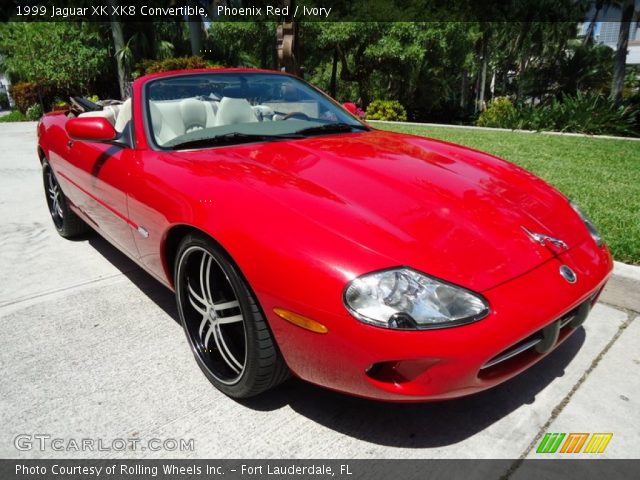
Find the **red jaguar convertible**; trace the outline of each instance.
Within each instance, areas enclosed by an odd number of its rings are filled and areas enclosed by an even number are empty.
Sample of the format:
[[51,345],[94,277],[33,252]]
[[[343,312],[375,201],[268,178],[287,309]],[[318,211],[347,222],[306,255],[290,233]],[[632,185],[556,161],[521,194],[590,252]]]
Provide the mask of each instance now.
[[198,365],[217,388],[233,398],[251,397],[275,386],[292,374],[312,383],[354,395],[389,401],[414,401],[452,398],[481,391],[515,376],[548,354],[583,324],[612,270],[612,259],[596,228],[574,203],[541,180],[511,163],[481,152],[431,139],[381,131],[363,123],[330,98],[301,79],[281,73],[247,69],[170,71],[137,79],[129,100],[98,105],[77,97],[70,111],[47,114],[38,125],[38,154],[41,161],[47,202],[55,228],[65,238],[94,229],[175,293],[180,318]]

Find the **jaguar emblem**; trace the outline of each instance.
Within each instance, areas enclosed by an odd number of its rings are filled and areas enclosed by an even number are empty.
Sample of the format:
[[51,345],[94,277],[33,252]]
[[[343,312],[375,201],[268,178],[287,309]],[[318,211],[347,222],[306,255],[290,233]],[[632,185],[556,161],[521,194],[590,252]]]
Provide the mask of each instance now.
[[544,246],[552,246],[558,249],[564,250],[568,250],[568,245],[563,240],[543,234],[535,232],[529,230],[523,226],[522,228],[527,235],[534,241]]
[[572,284],[576,282],[577,278],[576,274],[571,268],[566,265],[562,265],[559,270],[562,277],[568,282]]

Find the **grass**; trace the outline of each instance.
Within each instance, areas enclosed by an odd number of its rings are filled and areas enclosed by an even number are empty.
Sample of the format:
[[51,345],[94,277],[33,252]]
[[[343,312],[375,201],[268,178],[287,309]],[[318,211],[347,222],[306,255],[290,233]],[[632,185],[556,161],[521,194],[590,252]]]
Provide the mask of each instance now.
[[5,122],[15,122],[26,121],[28,120],[26,116],[18,110],[15,110],[10,112],[10,113],[6,115],[0,116],[0,123]]
[[389,124],[375,124],[377,128],[441,139],[485,151],[515,163],[543,178],[581,206],[598,227],[608,244],[616,260],[627,263],[640,265],[640,142],[636,141],[510,132]]

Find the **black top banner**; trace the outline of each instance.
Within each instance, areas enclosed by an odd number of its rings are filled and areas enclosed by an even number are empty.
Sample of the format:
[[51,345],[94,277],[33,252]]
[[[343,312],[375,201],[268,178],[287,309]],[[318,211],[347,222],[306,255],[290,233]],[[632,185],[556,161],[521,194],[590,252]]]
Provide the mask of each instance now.
[[[621,10],[613,4],[605,6],[595,0],[149,0],[145,1],[121,0],[60,0],[48,1],[26,0],[11,0],[2,2],[0,9],[0,21],[73,22],[103,22],[117,19],[124,22],[181,21],[233,21],[244,22],[293,20],[307,22],[321,21],[338,22],[346,21],[389,22],[439,22],[443,21],[496,22],[578,22],[593,18],[595,12],[599,21],[620,22]],[[640,0],[636,0],[636,10],[640,10]]]

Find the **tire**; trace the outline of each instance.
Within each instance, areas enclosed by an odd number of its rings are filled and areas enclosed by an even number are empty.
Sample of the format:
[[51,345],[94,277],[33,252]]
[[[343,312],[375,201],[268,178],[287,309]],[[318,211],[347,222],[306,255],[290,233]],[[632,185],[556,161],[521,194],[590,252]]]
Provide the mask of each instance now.
[[71,238],[85,233],[90,231],[90,227],[74,212],[70,209],[68,201],[61,189],[54,172],[45,159],[42,164],[43,180],[45,195],[50,215],[57,232],[64,238]]
[[177,305],[181,322],[193,353],[200,368],[212,384],[229,397],[239,399],[252,397],[272,388],[289,378],[289,371],[271,333],[263,313],[254,295],[238,269],[227,255],[209,239],[203,235],[189,234],[181,242],[178,248],[174,273]]

